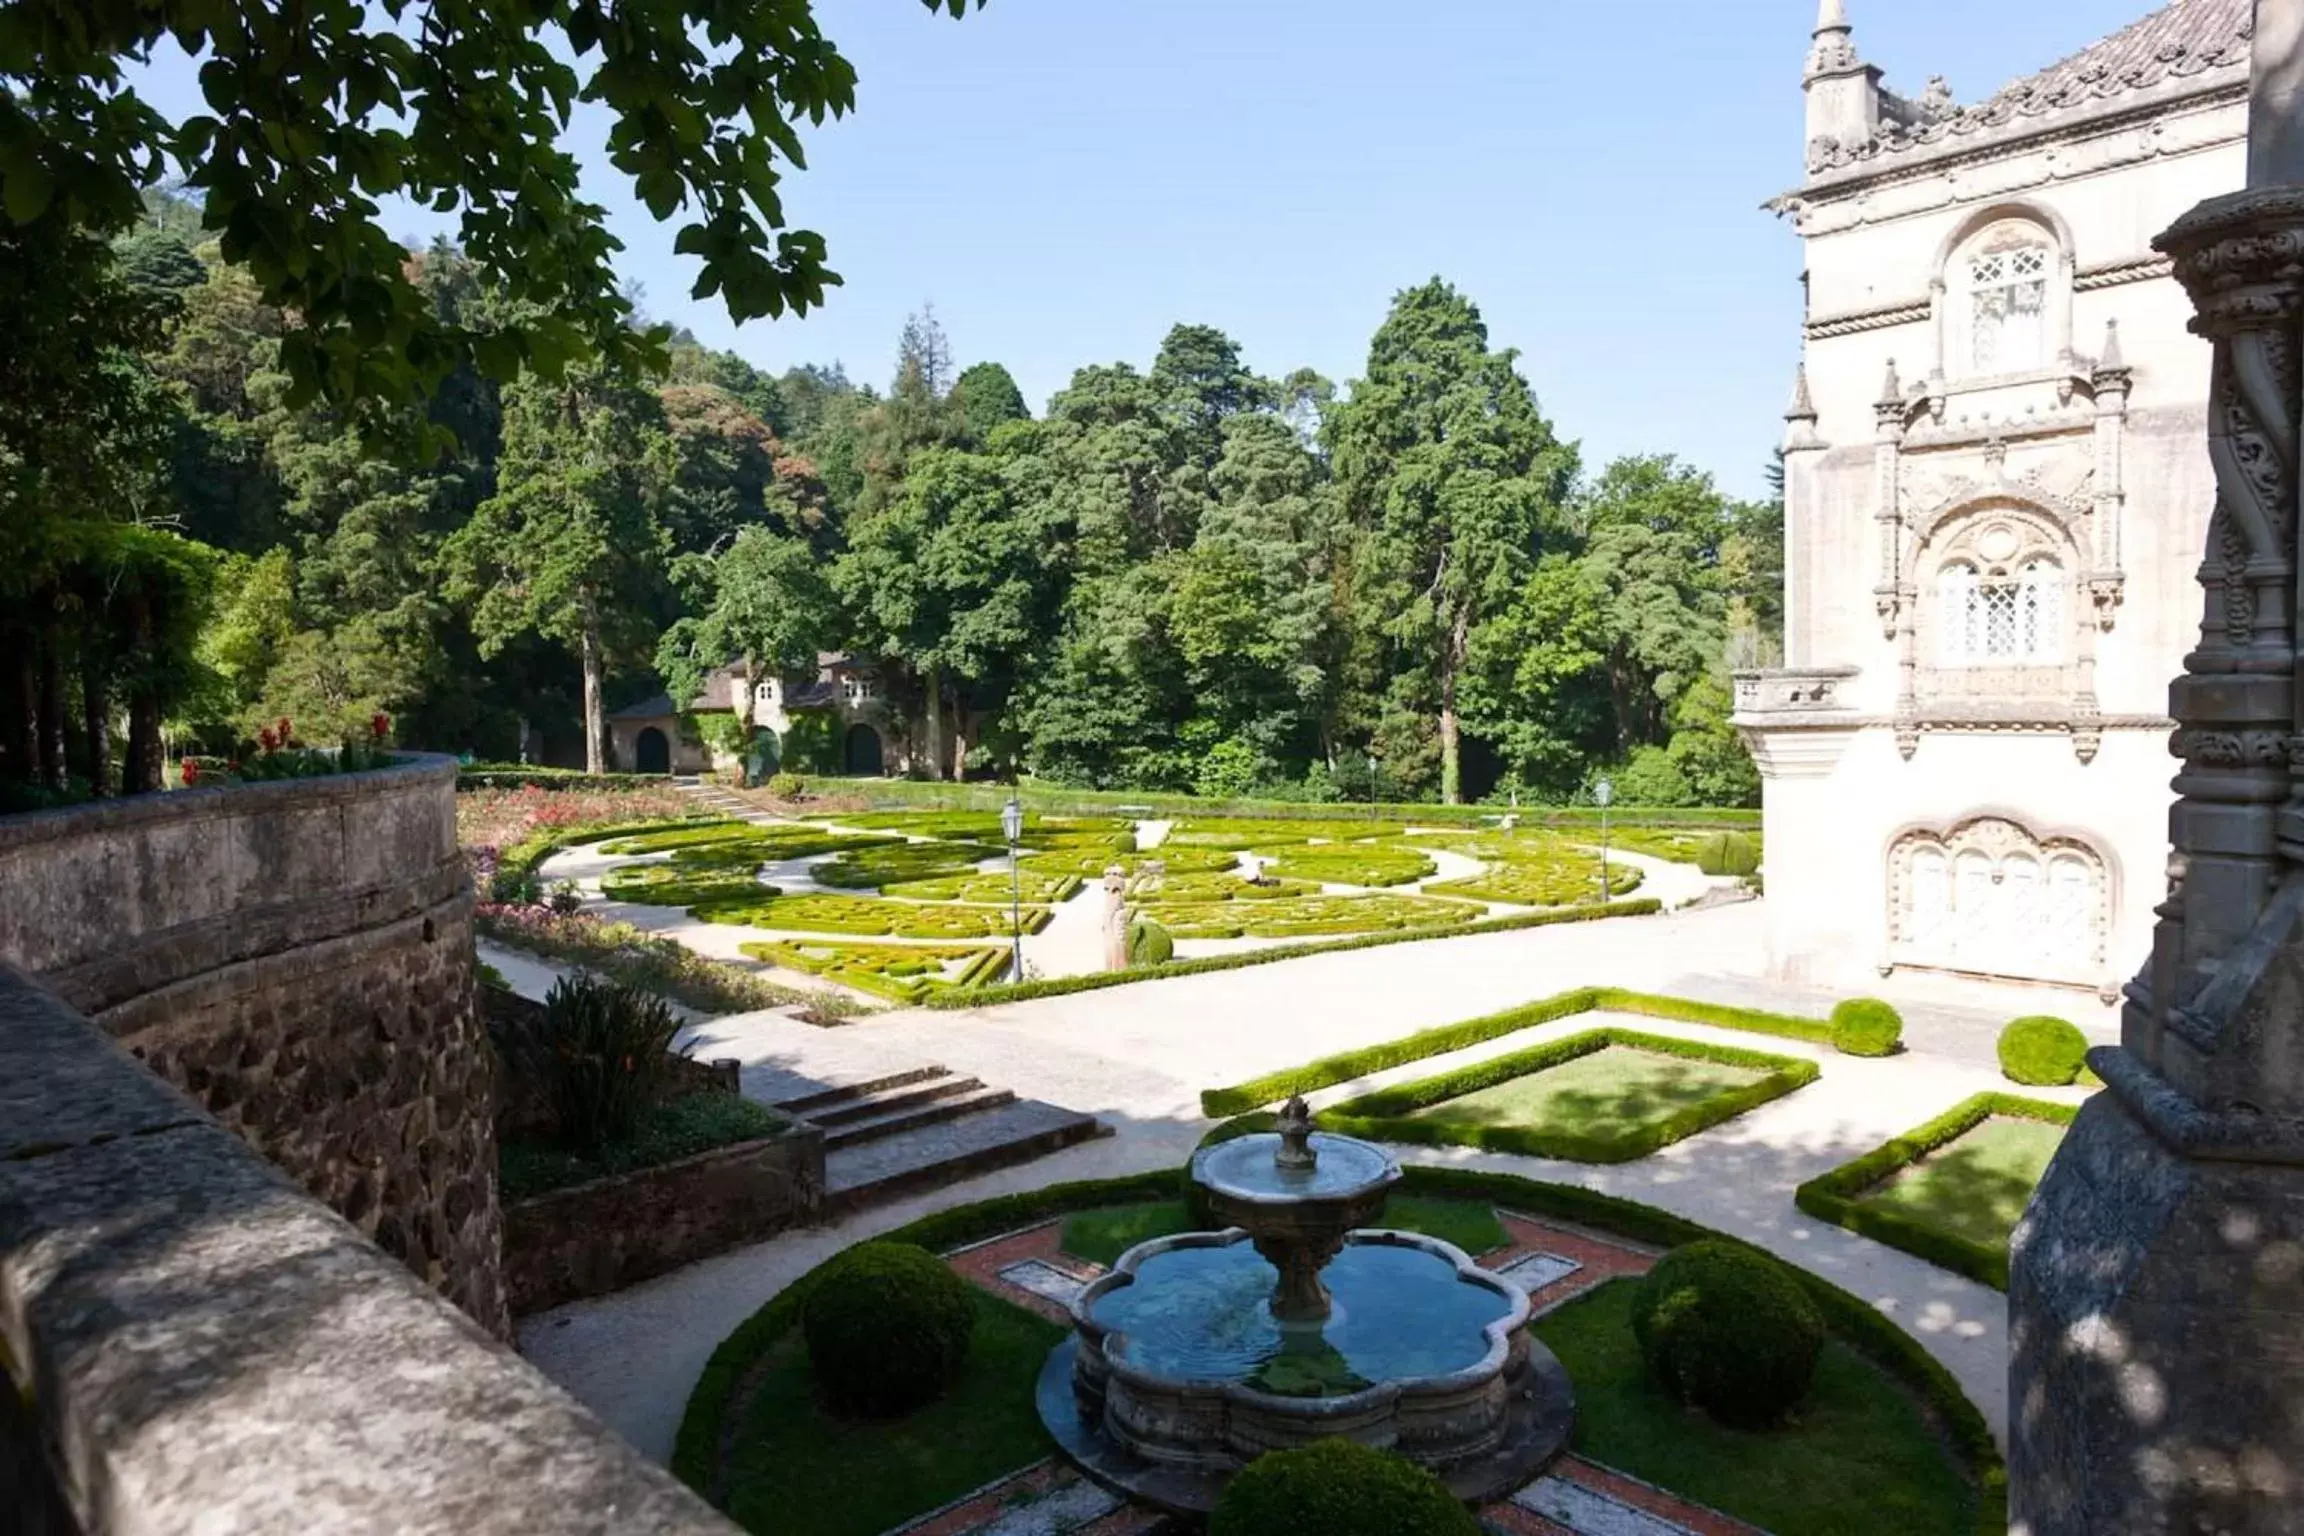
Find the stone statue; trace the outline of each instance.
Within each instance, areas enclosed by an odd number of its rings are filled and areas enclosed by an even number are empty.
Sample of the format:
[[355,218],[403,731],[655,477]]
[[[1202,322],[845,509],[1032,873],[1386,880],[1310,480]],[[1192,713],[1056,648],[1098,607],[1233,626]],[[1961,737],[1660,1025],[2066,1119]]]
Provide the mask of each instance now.
[[1123,866],[1115,864],[1105,870],[1103,881],[1106,904],[1104,919],[1106,969],[1112,971],[1125,970],[1128,964],[1128,914],[1126,902],[1127,872]]
[[1317,1152],[1310,1145],[1313,1123],[1306,1100],[1299,1094],[1290,1098],[1279,1113],[1276,1124],[1281,1147],[1275,1154],[1275,1162],[1280,1168],[1301,1170],[1313,1168],[1317,1162]]
[[2131,1536],[2180,1530],[2256,1536],[2295,1530],[2304,1489],[2304,739],[2298,721],[2298,422],[2304,414],[2304,94],[2304,0],[2258,0],[2249,187],[2199,205],[2157,240],[2197,307],[2193,329],[2213,344],[2209,439],[2217,496],[2199,579],[2205,590],[2201,640],[2170,690],[2178,773],[2169,887],[2144,971],[2127,986],[2121,1045],[2090,1053],[2106,1088],[2083,1107],[2011,1241],[2010,1296],[2010,1524],[2035,1536]]

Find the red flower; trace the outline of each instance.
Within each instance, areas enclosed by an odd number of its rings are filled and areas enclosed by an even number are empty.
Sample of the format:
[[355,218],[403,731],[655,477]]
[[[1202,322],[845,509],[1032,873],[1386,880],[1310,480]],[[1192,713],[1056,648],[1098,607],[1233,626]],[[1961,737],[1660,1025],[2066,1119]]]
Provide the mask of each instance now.
[[199,772],[197,762],[189,757],[180,760],[181,781],[185,787],[192,787],[197,783]]
[[241,764],[239,760],[234,759],[227,762],[227,772],[236,775],[241,771]]
[[381,711],[372,716],[370,724],[373,737],[381,741],[389,731],[390,723],[389,716]]
[[268,753],[276,750],[277,742],[271,727],[264,727],[259,729],[258,738],[259,744],[262,750]]

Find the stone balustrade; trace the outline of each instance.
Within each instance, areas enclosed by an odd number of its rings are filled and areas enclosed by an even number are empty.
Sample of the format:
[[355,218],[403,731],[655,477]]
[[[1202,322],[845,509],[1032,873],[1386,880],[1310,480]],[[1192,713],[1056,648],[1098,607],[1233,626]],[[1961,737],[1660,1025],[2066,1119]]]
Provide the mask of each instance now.
[[1735,713],[1741,724],[1747,716],[1758,724],[1768,717],[1803,716],[1849,709],[1850,705],[1843,701],[1844,686],[1859,675],[1860,669],[1851,665],[1742,671],[1734,673]]

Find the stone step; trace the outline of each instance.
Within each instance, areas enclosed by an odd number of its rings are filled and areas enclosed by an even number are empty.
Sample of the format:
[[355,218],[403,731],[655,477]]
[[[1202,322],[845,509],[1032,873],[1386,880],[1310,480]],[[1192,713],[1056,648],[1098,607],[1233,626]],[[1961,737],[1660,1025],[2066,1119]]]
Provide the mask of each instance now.
[[949,1079],[954,1075],[944,1066],[931,1064],[892,1071],[871,1077],[824,1086],[769,1101],[773,1107],[795,1115],[812,1118],[820,1111],[860,1100],[891,1090],[940,1079]]
[[909,1082],[894,1084],[802,1111],[805,1118],[828,1129],[876,1119],[893,1111],[908,1109],[980,1090],[985,1086],[980,1079],[943,1072],[934,1076],[923,1076]]
[[837,1148],[886,1139],[1015,1104],[1014,1090],[990,1087],[971,1079],[968,1087],[950,1095],[875,1114],[870,1117],[824,1127],[827,1153]]
[[827,1215],[835,1215],[923,1189],[950,1184],[986,1171],[1025,1162],[1111,1131],[1093,1117],[1035,1100],[1020,1100],[1003,1106],[876,1140],[827,1150],[825,1178]]

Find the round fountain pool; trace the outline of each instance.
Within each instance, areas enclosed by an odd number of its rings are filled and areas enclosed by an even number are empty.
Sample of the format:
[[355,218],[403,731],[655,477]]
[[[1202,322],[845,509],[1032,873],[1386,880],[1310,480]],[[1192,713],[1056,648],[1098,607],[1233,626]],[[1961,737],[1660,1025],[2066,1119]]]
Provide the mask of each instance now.
[[1483,1501],[1525,1483],[1565,1445],[1574,1418],[1570,1386],[1560,1362],[1530,1334],[1527,1293],[1438,1238],[1359,1228],[1377,1215],[1403,1170],[1380,1146],[1318,1132],[1301,1096],[1276,1115],[1276,1131],[1207,1146],[1193,1158],[1192,1178],[1227,1229],[1152,1240],[1129,1250],[1073,1301],[1074,1336],[1053,1350],[1036,1390],[1040,1414],[1061,1448],[1093,1478],[1173,1512],[1206,1513],[1232,1473],[1262,1453],[1338,1436],[1393,1450],[1435,1471],[1460,1498]]
[[1322,1274],[1333,1308],[1325,1321],[1301,1325],[1280,1321],[1271,1306],[1277,1277],[1274,1267],[1243,1242],[1216,1242],[1171,1247],[1140,1260],[1130,1282],[1106,1291],[1087,1308],[1091,1327],[1103,1331],[1107,1359],[1139,1371],[1188,1382],[1239,1382],[1282,1396],[1338,1396],[1388,1380],[1449,1375],[1479,1366],[1495,1347],[1488,1328],[1514,1318],[1514,1302],[1496,1288],[1465,1279],[1451,1260],[1426,1248],[1377,1239],[1348,1245]]

